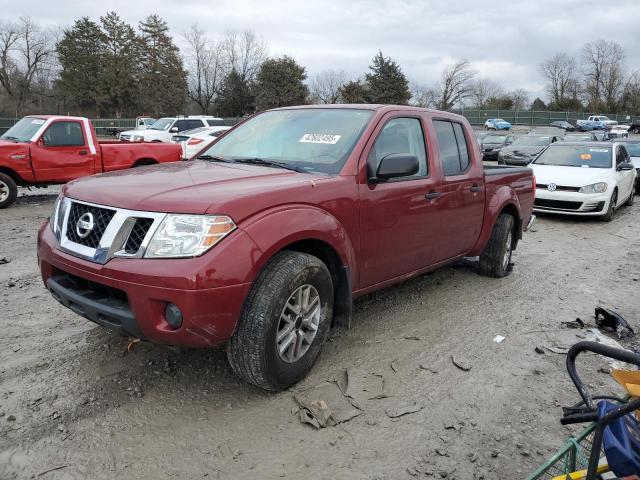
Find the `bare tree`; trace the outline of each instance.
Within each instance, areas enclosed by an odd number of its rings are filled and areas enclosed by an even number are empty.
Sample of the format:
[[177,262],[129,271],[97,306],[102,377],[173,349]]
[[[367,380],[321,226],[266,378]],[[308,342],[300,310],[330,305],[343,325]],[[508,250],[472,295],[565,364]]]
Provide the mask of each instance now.
[[219,91],[224,74],[224,68],[222,50],[222,45],[208,38],[205,33],[198,25],[195,24],[183,35],[188,44],[188,49],[186,55],[186,61],[188,72],[188,95],[199,107],[202,114],[208,114]]
[[55,35],[40,28],[38,24],[28,17],[23,17],[16,23],[6,22],[0,24],[0,85],[14,104],[16,116],[21,115],[26,104],[32,97],[37,79],[43,79],[43,70],[51,68],[54,59],[55,43]]
[[577,64],[574,58],[563,52],[556,54],[551,58],[543,62],[540,66],[541,72],[547,81],[547,89],[551,102],[555,104],[560,104],[572,97],[572,90],[575,91],[577,71]]
[[225,60],[227,73],[234,69],[239,74],[241,79],[245,82],[252,82],[254,79],[261,65],[268,56],[268,50],[264,41],[256,36],[251,30],[246,30],[240,33],[233,31],[227,31],[221,45],[222,50]]
[[624,83],[624,69],[625,53],[623,48],[617,43],[600,39],[596,41],[585,44],[582,51],[585,88],[590,108],[595,109],[606,107],[612,109],[616,108]]
[[492,80],[484,78],[480,78],[471,82],[469,89],[469,95],[473,102],[473,106],[477,108],[484,108],[488,100],[493,97],[498,97],[504,94],[502,87]]
[[469,61],[462,59],[446,67],[442,74],[438,89],[438,99],[436,103],[438,108],[442,110],[448,110],[461,103],[470,96],[472,82],[476,74],[472,69]]
[[627,112],[634,115],[640,114],[640,72],[635,71],[629,76],[625,85],[622,100],[622,108]]
[[310,86],[310,90],[311,100],[315,103],[332,104],[337,103],[340,97],[340,91],[342,87],[347,81],[346,75],[343,70],[324,70],[312,78]]
[[511,99],[513,103],[513,110],[522,110],[526,108],[529,104],[529,93],[526,89],[518,88],[508,93],[508,95]]
[[424,108],[435,108],[438,100],[438,93],[435,88],[431,87],[427,87],[419,85],[412,85],[410,89],[412,96],[410,102],[411,105]]

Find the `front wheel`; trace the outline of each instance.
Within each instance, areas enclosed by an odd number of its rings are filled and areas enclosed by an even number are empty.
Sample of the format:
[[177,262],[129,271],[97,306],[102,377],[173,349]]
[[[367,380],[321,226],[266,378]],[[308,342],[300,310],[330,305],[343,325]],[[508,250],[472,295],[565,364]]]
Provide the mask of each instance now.
[[236,374],[246,381],[268,391],[282,390],[296,383],[307,375],[319,354],[328,334],[333,314],[333,303],[334,293],[331,275],[326,265],[315,256],[292,251],[283,251],[274,256],[263,270],[248,296],[235,332],[227,344],[227,356],[230,364]]
[[9,175],[0,172],[0,210],[8,207],[16,201],[17,195],[17,186],[15,182]]
[[617,201],[618,190],[614,190],[611,197],[607,211],[601,218],[602,221],[607,222],[611,222],[613,218],[615,211],[615,205]]
[[481,254],[479,264],[479,272],[483,275],[491,277],[500,278],[507,276],[511,271],[511,261],[514,242],[513,236],[514,232],[514,217],[508,214],[500,214],[495,222],[491,236],[484,252]]

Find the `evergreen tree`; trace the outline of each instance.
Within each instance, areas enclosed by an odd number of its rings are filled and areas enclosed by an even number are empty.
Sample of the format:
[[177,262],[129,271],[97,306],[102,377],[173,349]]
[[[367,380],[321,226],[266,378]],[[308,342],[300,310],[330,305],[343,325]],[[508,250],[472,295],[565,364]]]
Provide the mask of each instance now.
[[104,47],[102,35],[100,28],[97,24],[86,17],[81,17],[70,29],[66,29],[56,47],[61,70],[57,85],[63,96],[67,107],[76,110],[80,113],[89,113],[96,116],[100,115],[98,104],[97,81],[100,70],[100,61],[104,51]]
[[139,67],[140,73],[139,80],[141,113],[151,114],[157,118],[164,115],[174,115],[183,111],[187,92],[186,74],[179,51],[169,34],[169,29],[165,21],[155,14],[149,16],[143,21],[139,23],[140,38],[139,53]]
[[257,74],[255,91],[256,97],[256,105],[259,110],[287,106],[305,104],[309,92],[307,87],[303,82],[307,77],[305,67],[301,66],[292,58],[285,55],[278,59],[270,59],[263,62]]
[[346,83],[341,87],[339,91],[340,101],[348,104],[367,103],[367,99],[369,95],[369,93],[366,85],[362,84],[359,80],[355,81],[350,81]]
[[384,57],[380,50],[377,55],[373,58],[373,63],[369,68],[371,73],[366,74],[366,80],[368,88],[368,99],[370,103],[391,104],[407,104],[411,96],[408,81],[402,71],[398,63],[389,57]]
[[254,108],[254,100],[250,86],[236,70],[232,69],[224,78],[216,104],[217,110],[217,115],[225,117],[235,117],[244,115],[253,112]]
[[138,97],[139,91],[138,84],[139,76],[138,72],[139,42],[134,30],[130,25],[120,19],[116,12],[110,12],[100,18],[104,48],[99,76],[97,80],[99,93],[99,100],[108,114],[113,114],[117,117],[128,116],[135,116],[138,111]]
[[547,107],[543,100],[538,97],[533,101],[533,102],[530,109],[536,111],[547,110]]

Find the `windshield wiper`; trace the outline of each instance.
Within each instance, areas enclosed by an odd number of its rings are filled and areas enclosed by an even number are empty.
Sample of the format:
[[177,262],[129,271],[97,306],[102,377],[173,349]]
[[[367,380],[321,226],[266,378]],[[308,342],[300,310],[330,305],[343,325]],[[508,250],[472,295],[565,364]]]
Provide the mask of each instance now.
[[13,141],[17,143],[18,142],[18,138],[13,136],[2,136],[0,139]]
[[229,163],[233,163],[232,161],[218,156],[206,155],[202,155],[195,158],[197,159],[211,161],[222,162]]
[[259,158],[243,158],[235,159],[234,162],[237,163],[253,164],[271,167],[281,168],[293,171],[300,173],[307,173],[305,170],[287,163]]

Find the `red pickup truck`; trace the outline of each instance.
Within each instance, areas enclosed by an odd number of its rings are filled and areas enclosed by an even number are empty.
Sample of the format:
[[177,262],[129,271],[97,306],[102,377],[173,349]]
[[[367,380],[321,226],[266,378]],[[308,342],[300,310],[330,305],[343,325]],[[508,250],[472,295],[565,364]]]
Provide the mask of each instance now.
[[180,161],[182,153],[179,145],[163,144],[137,144],[113,141],[98,141],[95,131],[89,120],[82,117],[56,116],[39,116],[26,116],[0,137],[0,209],[10,206],[16,199],[18,186],[33,186],[38,187],[65,182],[81,177],[99,173],[158,163]]
[[531,220],[535,188],[533,172],[527,167],[496,167],[485,170],[472,130],[463,116],[406,106],[340,105],[282,108],[261,113],[234,127],[194,160],[146,169],[143,176],[123,171],[86,178],[64,186],[50,219],[39,231],[38,252],[43,280],[54,298],[77,313],[105,327],[157,343],[193,347],[209,347],[226,342],[229,362],[240,377],[267,390],[280,390],[300,380],[310,370],[332,326],[350,324],[353,298],[467,257],[479,256],[479,273],[499,278],[510,273],[512,252]]

